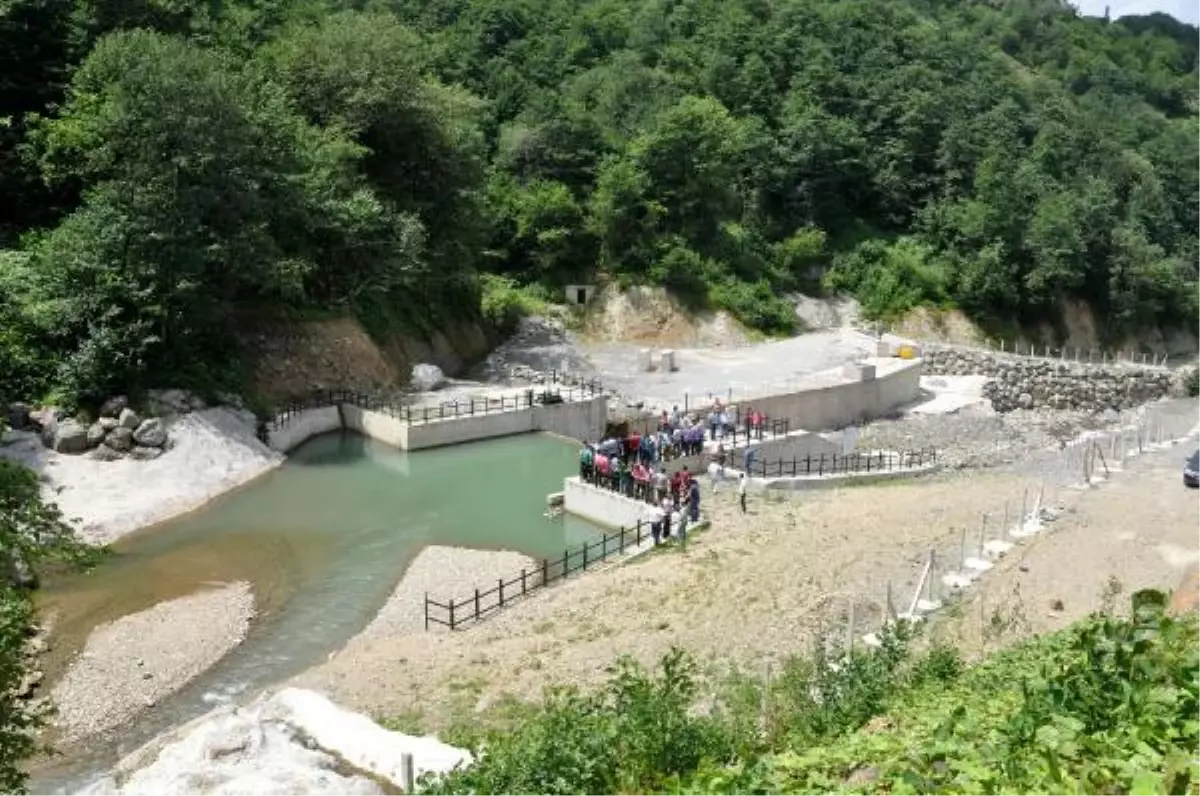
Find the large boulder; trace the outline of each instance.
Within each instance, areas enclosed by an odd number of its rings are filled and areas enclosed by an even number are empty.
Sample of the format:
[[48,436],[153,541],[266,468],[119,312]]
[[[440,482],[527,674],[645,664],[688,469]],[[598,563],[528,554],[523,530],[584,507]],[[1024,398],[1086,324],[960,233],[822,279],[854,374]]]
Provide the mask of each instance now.
[[124,395],[111,397],[102,404],[99,413],[101,417],[110,417],[114,418],[119,417],[124,410],[128,407],[128,398]]
[[130,451],[134,444],[133,433],[130,429],[124,426],[119,426],[109,432],[104,441],[104,445],[120,452],[126,452]]
[[22,402],[15,402],[8,405],[7,420],[10,427],[16,430],[23,430],[29,425],[31,418],[31,406]]
[[114,461],[124,458],[125,454],[110,447],[106,444],[102,444],[89,453],[89,458],[101,461]]
[[163,451],[161,447],[151,447],[139,445],[133,447],[129,454],[131,458],[139,460],[149,460],[157,458],[162,455]]
[[87,437],[88,448],[94,448],[102,443],[109,430],[109,429],[99,422],[95,422],[88,428]]
[[141,419],[139,415],[130,408],[123,408],[118,416],[118,425],[131,431],[137,428],[141,423]]
[[437,366],[430,364],[419,364],[414,366],[412,370],[411,381],[413,388],[419,391],[429,391],[436,390],[445,385],[446,381],[445,373]]
[[159,448],[165,444],[167,439],[167,433],[163,422],[157,418],[151,418],[142,422],[133,433],[133,439],[140,446]]
[[70,418],[55,422],[51,447],[59,453],[73,454],[82,453],[89,449],[89,437],[88,428]]

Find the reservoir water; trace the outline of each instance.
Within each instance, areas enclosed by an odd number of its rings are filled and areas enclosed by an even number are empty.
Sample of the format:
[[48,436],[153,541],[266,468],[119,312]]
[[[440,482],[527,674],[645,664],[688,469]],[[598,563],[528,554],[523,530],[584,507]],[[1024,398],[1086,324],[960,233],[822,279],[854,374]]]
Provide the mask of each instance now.
[[[602,530],[575,517],[545,518],[545,494],[562,489],[563,478],[577,468],[577,447],[554,437],[532,434],[410,453],[346,432],[316,437],[292,452],[284,466],[196,512],[118,541],[114,556],[94,571],[49,582],[39,595],[39,608],[52,622],[52,651],[46,663],[48,682],[61,673],[95,626],[212,584],[246,580],[254,585],[257,613],[246,640],[196,680],[119,729],[71,746],[69,755],[37,765],[31,792],[69,791],[164,730],[194,718],[214,706],[286,679],[327,658],[370,622],[421,549],[429,545],[511,550],[549,558],[598,536]],[[445,597],[468,593],[474,583],[449,584]]]

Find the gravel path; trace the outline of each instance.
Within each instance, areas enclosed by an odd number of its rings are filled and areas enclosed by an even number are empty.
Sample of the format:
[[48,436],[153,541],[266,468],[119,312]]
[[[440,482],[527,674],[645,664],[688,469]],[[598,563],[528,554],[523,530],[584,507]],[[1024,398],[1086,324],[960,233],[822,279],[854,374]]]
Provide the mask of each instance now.
[[239,582],[162,603],[94,629],[83,650],[51,693],[58,712],[54,720],[66,742],[117,726],[201,673],[243,640],[254,612],[254,598],[249,583]]
[[387,602],[374,619],[352,643],[424,631],[424,599],[427,594],[437,601],[468,596],[477,585],[486,588],[501,578],[510,579],[524,568],[535,568],[537,562],[529,557],[515,552],[466,549],[442,546],[428,546],[415,558]]
[[6,431],[0,446],[0,456],[20,461],[38,472],[43,479],[46,497],[56,503],[65,517],[73,521],[85,541],[104,544],[139,529],[191,510],[281,464],[284,457],[267,449],[255,436],[255,422],[251,414],[221,407],[185,414],[168,426],[172,447],[157,459],[146,461],[127,459],[109,462],[95,460],[85,455],[65,455],[46,449],[33,433]]

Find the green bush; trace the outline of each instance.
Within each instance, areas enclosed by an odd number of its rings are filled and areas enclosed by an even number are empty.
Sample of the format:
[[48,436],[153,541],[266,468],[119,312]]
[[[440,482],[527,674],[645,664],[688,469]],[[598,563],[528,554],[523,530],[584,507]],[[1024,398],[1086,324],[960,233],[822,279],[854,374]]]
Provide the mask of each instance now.
[[946,275],[933,261],[933,252],[931,248],[913,238],[900,238],[890,243],[877,240],[866,241],[837,259],[825,278],[825,285],[829,290],[851,292],[861,303],[864,314],[869,318],[893,319],[922,304],[945,306],[950,302]]
[[1184,383],[1186,394],[1190,397],[1195,397],[1200,395],[1200,368],[1193,367],[1185,374]]
[[493,274],[480,274],[481,293],[480,308],[483,319],[498,332],[507,333],[512,332],[522,317],[546,312],[547,307],[546,300],[538,288],[534,286],[521,287],[513,280],[507,277]]

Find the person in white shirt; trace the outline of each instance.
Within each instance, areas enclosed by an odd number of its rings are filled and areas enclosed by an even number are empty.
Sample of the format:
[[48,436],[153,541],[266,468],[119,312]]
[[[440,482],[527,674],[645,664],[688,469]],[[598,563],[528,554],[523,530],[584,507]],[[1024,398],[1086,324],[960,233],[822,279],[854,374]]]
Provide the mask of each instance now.
[[719,483],[724,480],[724,468],[718,461],[713,461],[709,463],[707,470],[711,485],[712,491],[715,494],[718,490]]
[[738,493],[740,506],[742,513],[746,513],[746,502],[747,486],[748,480],[746,475],[744,472],[740,474],[738,488]]
[[662,510],[657,504],[651,504],[645,515],[645,519],[649,522],[653,539],[656,546],[659,544],[661,534],[664,515]]
[[662,532],[663,539],[670,538],[672,525],[671,521],[674,510],[672,498],[668,496],[663,498],[661,506],[661,511],[663,515]]

